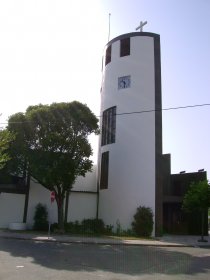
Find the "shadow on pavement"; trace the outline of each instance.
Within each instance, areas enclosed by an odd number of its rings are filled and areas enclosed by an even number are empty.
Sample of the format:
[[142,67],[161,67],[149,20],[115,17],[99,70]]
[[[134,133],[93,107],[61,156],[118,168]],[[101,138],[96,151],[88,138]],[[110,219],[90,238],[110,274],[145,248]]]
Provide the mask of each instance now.
[[1,252],[8,252],[12,257],[32,258],[32,263],[55,270],[80,271],[85,271],[89,272],[98,271],[103,271],[136,276],[146,274],[155,274],[176,275],[180,274],[195,275],[198,273],[206,273],[210,271],[210,254],[209,249],[185,248],[175,248],[142,246],[102,245],[66,244],[35,241],[13,240],[0,239],[0,260],[1,258]]

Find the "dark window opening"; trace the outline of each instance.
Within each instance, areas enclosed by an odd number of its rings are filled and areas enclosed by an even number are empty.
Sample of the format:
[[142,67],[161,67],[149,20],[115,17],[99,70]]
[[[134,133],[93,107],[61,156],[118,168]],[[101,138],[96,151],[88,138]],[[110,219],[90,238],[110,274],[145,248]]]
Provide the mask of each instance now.
[[100,189],[107,189],[108,187],[108,177],[109,161],[109,152],[104,152],[103,154],[102,152],[101,165],[101,172],[100,185]]
[[101,144],[102,146],[108,144],[115,143],[116,125],[116,106],[115,106],[108,109],[103,112],[102,123],[102,139]]
[[124,38],[126,39],[122,39],[120,42],[120,57],[126,56],[130,55],[130,38]]
[[106,49],[106,53],[105,64],[106,65],[111,62],[111,45]]

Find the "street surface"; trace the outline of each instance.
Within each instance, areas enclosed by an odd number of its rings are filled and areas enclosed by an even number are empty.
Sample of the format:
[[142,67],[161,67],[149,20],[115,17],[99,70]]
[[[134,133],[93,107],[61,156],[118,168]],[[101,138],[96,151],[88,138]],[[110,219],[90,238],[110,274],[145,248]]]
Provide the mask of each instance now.
[[168,247],[136,246],[113,245],[73,244],[63,244],[55,242],[49,242],[8,239],[0,238],[0,280],[39,280],[51,279],[62,280],[66,279],[83,280],[81,279],[89,280],[104,279],[121,280],[128,279],[132,280],[143,279],[188,279],[205,280],[210,279],[210,248]]

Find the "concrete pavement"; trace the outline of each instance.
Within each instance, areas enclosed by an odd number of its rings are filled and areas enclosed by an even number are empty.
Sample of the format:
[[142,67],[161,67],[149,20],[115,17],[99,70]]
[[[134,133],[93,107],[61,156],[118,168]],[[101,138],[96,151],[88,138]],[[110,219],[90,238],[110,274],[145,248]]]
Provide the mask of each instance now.
[[161,237],[157,238],[149,239],[133,239],[129,238],[107,237],[92,237],[80,236],[62,235],[54,234],[48,235],[44,233],[39,233],[39,234],[32,232],[21,232],[8,230],[0,230],[0,238],[9,238],[16,239],[29,240],[49,242],[76,243],[85,244],[98,244],[103,245],[101,244],[118,245],[128,245],[151,246],[156,246],[165,247],[163,246],[172,247],[210,247],[210,236],[205,236],[205,240],[208,242],[199,242],[200,236],[193,236],[185,235],[187,236],[175,235],[165,235]]

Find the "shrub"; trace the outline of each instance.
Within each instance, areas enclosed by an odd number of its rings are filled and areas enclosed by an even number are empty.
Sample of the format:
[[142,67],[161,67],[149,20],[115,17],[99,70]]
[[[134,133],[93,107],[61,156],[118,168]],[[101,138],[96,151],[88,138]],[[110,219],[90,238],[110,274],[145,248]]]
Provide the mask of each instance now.
[[113,234],[113,230],[114,226],[112,225],[106,225],[104,230],[104,234],[109,235]]
[[122,236],[132,237],[136,235],[135,234],[132,229],[124,229],[126,230],[122,230],[121,235]]
[[40,203],[38,203],[35,209],[34,220],[34,224],[33,228],[36,230],[41,230],[45,231],[48,230],[48,214],[46,206]]
[[81,223],[78,222],[80,221],[74,221],[76,222],[71,222],[65,223],[64,227],[66,232],[75,234],[79,234],[83,232],[83,229]]
[[[112,232],[113,226],[109,225],[110,226],[105,226],[103,220],[99,219],[85,219],[81,222],[77,221],[65,223],[64,225],[65,231],[66,233],[75,234],[111,234]],[[57,232],[58,228],[58,224],[56,223],[55,223],[51,225],[51,231],[53,232]]]
[[122,229],[119,219],[117,219],[116,224],[116,233],[117,235],[121,235],[122,231]]
[[85,233],[93,233],[100,234],[105,232],[105,226],[103,220],[99,219],[84,219],[82,222],[82,226]]
[[54,223],[50,225],[50,228],[51,232],[55,232],[54,233],[58,232],[59,228],[58,223]]
[[151,235],[153,228],[153,213],[151,208],[143,206],[139,206],[141,207],[138,207],[136,212],[134,216],[134,220],[132,223],[132,228],[134,232],[135,232],[137,236],[147,237],[151,236]]

